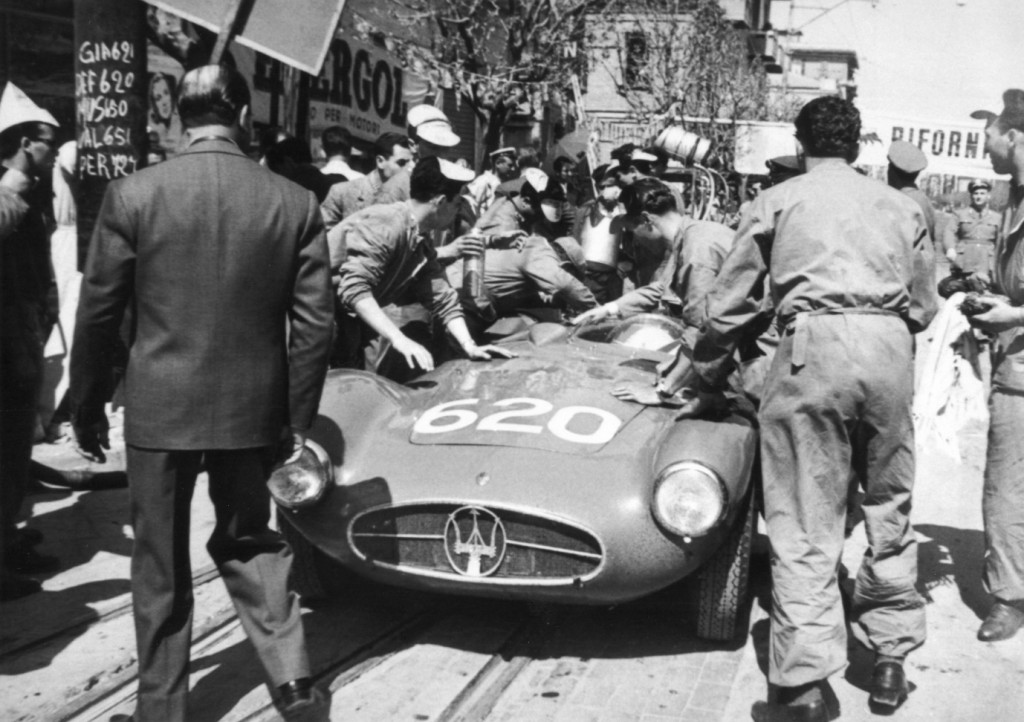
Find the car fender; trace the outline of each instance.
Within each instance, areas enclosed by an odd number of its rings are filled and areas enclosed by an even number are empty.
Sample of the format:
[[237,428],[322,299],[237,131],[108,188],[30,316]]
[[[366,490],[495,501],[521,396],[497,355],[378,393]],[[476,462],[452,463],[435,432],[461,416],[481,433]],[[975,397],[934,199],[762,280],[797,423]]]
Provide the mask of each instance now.
[[727,513],[729,525],[735,517],[740,503],[745,497],[750,486],[751,474],[758,450],[758,434],[752,424],[745,418],[733,416],[721,421],[711,421],[703,419],[685,419],[677,421],[668,432],[655,457],[655,469],[658,474],[671,464],[684,461],[695,461],[705,465],[718,474],[725,487],[727,498]]

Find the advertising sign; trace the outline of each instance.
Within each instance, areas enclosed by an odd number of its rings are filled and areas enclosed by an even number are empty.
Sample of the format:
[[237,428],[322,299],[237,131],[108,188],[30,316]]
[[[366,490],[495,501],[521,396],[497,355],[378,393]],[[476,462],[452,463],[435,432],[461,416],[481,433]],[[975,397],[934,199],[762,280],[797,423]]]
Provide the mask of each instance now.
[[[239,43],[311,74],[319,73],[345,6],[345,0],[254,0],[241,32],[235,39]],[[151,4],[214,31],[219,31],[233,0],[146,0]]]
[[922,150],[929,160],[925,174],[938,174],[977,178],[995,178],[989,159],[984,150],[984,125],[982,121],[971,120],[948,122],[910,118],[898,115],[865,113],[863,117],[863,132],[867,135],[874,134],[878,142],[863,143],[858,165],[887,165],[887,154],[890,143],[895,140],[903,140],[912,143]]
[[336,38],[332,43],[322,71],[311,85],[309,91],[309,125],[311,138],[317,139],[326,127],[338,124],[348,129],[355,138],[372,141],[385,132],[404,133],[406,112],[412,99],[407,91],[406,74],[393,58],[382,50],[350,38]]

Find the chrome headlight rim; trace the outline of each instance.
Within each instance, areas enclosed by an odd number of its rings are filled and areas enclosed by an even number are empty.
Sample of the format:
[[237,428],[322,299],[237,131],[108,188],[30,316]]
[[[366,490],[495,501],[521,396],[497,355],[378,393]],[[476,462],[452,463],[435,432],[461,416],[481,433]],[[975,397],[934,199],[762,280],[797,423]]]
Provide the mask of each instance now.
[[[296,500],[279,495],[275,487],[268,482],[268,488],[276,504],[290,511],[296,511],[314,505],[319,502],[334,483],[334,467],[329,455],[323,447],[314,441],[306,439],[304,443],[303,456],[308,452],[312,454],[319,470],[317,487],[313,494],[305,496],[300,500]],[[274,469],[273,474],[284,468],[287,464],[281,464]]]
[[[713,531],[728,515],[730,495],[722,477],[715,469],[703,462],[695,460],[682,460],[670,464],[659,472],[654,485],[651,505],[652,513],[659,525],[670,534],[687,540],[703,538]],[[681,471],[694,471],[708,477],[715,485],[721,500],[721,507],[716,518],[703,529],[699,531],[691,531],[683,530],[678,527],[663,514],[658,502],[659,492],[664,484],[669,481],[672,476]]]

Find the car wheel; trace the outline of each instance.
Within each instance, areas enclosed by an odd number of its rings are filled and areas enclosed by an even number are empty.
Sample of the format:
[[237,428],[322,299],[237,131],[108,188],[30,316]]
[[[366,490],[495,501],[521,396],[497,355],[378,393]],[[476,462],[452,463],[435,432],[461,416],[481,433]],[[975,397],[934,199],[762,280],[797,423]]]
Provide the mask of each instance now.
[[697,636],[706,640],[725,641],[734,639],[741,631],[741,625],[748,607],[751,546],[756,515],[752,497],[748,495],[743,514],[719,548],[698,573],[698,599]]
[[292,588],[306,601],[313,601],[326,599],[336,596],[336,592],[342,578],[348,578],[350,572],[307,540],[288,519],[286,514],[279,511],[277,517],[279,530],[291,547],[293,554],[293,561],[290,580]]

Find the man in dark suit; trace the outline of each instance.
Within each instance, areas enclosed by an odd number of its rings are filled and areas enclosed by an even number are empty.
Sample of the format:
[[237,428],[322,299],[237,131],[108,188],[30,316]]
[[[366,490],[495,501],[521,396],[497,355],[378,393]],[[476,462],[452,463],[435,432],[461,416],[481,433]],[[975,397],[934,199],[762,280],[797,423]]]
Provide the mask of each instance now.
[[186,720],[192,600],[188,534],[190,502],[200,465],[205,464],[217,523],[208,544],[244,627],[279,697],[278,705],[287,720],[322,708],[322,696],[312,686],[297,597],[286,589],[292,550],[269,526],[270,504],[265,481],[277,456],[297,457],[316,412],[327,367],[333,309],[325,238],[317,201],[313,194],[251,161],[243,152],[249,119],[249,90],[239,73],[220,66],[205,66],[186,73],[180,85],[179,111],[189,139],[188,149],[174,159],[110,184],[93,233],[78,312],[71,382],[77,440],[84,451],[102,457],[107,425],[104,413],[111,353],[126,306],[131,302],[134,311],[125,384],[125,435],[135,543],[131,565],[139,665],[137,720]]

